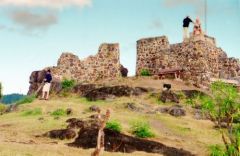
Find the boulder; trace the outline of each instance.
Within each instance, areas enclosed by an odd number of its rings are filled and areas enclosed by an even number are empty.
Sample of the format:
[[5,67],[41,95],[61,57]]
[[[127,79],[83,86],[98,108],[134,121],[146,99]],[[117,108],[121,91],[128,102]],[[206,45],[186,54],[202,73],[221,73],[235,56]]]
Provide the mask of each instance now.
[[164,90],[166,91],[162,91],[160,98],[161,101],[165,103],[166,102],[172,102],[179,103],[179,97],[176,95],[178,94],[176,94],[170,90]]
[[[45,77],[46,71],[44,70],[40,70],[42,71],[35,71],[31,73],[29,82],[30,84],[30,86],[27,94],[30,95],[35,94],[40,95],[41,94],[41,90],[38,90],[42,85],[42,83]],[[61,86],[61,82],[53,78],[53,80],[51,84],[51,91],[55,93],[59,93],[60,92],[62,88]],[[37,93],[36,93],[37,91],[39,92]]]
[[127,103],[125,107],[126,108],[131,111],[138,112],[144,111],[143,110],[143,108],[135,106],[137,105],[133,103]]
[[89,100],[91,101],[102,100],[106,100],[108,98],[120,97],[125,96],[129,96],[133,95],[137,96],[148,91],[147,89],[139,87],[134,88],[127,86],[105,86],[107,87],[102,87],[94,89],[88,92],[85,97]]
[[94,106],[90,106],[89,109],[90,111],[95,112],[99,112],[101,110],[100,107],[93,105]]
[[58,130],[53,130],[46,133],[43,135],[54,139],[60,139],[62,140],[67,139],[71,139],[76,137],[76,132],[74,130],[70,129],[62,129]]
[[85,96],[87,93],[96,88],[96,85],[94,84],[77,84],[79,85],[75,85],[72,90],[73,92],[73,93],[77,94],[81,96]]
[[120,70],[122,77],[127,77],[128,75],[128,69],[126,68],[122,65],[121,64]]
[[182,108],[183,107],[179,105],[175,105],[170,107],[166,107],[160,108],[162,107],[155,109],[155,113],[159,112],[163,113],[167,113],[173,116],[177,117],[181,116],[185,116],[186,115],[186,111]]
[[76,118],[73,118],[69,119],[66,121],[68,124],[67,128],[71,129],[75,128],[79,128],[79,129],[84,127],[84,121]]
[[168,111],[169,114],[176,117],[183,116],[187,115],[186,114],[186,112],[180,105],[177,105],[170,107]]

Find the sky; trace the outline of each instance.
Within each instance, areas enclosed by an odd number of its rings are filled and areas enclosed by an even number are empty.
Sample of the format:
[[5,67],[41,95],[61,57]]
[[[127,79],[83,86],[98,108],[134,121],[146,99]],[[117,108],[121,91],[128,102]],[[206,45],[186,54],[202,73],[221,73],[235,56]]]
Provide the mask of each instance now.
[[[32,71],[39,70],[49,66],[55,66],[62,52],[71,52],[79,56],[80,60],[92,55],[96,55],[100,43],[120,43],[120,60],[123,65],[129,69],[129,75],[135,75],[136,57],[136,41],[142,38],[166,35],[171,43],[177,43],[182,42],[182,20],[187,14],[193,19],[200,17],[204,31],[205,29],[204,10],[205,0],[50,0],[0,0],[0,82],[2,82],[4,94],[17,93],[21,93],[26,94],[29,86],[29,77]],[[207,0],[207,34],[216,38],[218,46],[228,53],[228,57],[233,57],[240,58],[240,0]],[[191,25],[190,30],[193,30]]]

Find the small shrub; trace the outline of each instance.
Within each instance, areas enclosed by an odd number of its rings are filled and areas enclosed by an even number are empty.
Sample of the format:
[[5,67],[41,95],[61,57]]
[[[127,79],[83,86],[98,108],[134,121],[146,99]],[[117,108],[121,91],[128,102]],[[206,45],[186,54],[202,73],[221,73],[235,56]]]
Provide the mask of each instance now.
[[233,118],[233,122],[236,123],[240,123],[240,111],[239,113],[234,115]]
[[151,76],[151,75],[148,69],[142,69],[140,74],[142,75],[140,76]]
[[50,114],[53,116],[65,116],[66,115],[66,111],[63,109],[58,109],[54,111]]
[[122,130],[122,127],[120,123],[120,122],[113,120],[115,121],[111,121],[107,122],[106,127],[107,128],[114,131],[119,132],[123,131]]
[[[207,98],[202,101],[202,108],[210,117],[214,122],[215,126],[219,127],[222,137],[223,142],[225,146],[224,151],[226,155],[233,156],[239,156],[240,146],[239,142],[240,134],[240,129],[236,128],[233,129],[234,124],[233,123],[233,117],[237,115],[238,114],[240,109],[239,100],[240,97],[238,92],[236,88],[232,85],[219,81],[218,81],[211,84],[211,88],[212,96]],[[223,127],[223,122],[226,122],[226,127]],[[227,130],[222,130],[225,129]]]
[[6,105],[2,104],[0,104],[0,114],[4,113],[7,107]]
[[61,83],[63,90],[69,90],[73,88],[75,84],[75,81],[73,80],[64,79]]
[[131,126],[131,130],[132,134],[133,134],[137,137],[141,138],[145,138],[154,137],[155,136],[153,132],[151,131],[150,126],[148,122],[140,121],[137,121],[133,122]]
[[30,103],[31,103],[37,98],[34,96],[25,96],[24,98],[17,102],[15,103],[18,105]]
[[210,156],[227,156],[223,149],[218,145],[212,145],[214,146],[210,146]]
[[32,110],[28,110],[22,113],[24,114],[21,115],[26,116],[33,116],[42,115],[42,109],[40,108],[36,108]]
[[181,91],[177,93],[177,95],[179,98],[180,99],[186,99],[186,94],[185,96],[184,92]]
[[193,106],[191,107],[201,106],[203,101],[208,101],[209,99],[209,97],[205,95],[195,94],[192,96],[194,97],[186,98],[185,103],[188,105]]

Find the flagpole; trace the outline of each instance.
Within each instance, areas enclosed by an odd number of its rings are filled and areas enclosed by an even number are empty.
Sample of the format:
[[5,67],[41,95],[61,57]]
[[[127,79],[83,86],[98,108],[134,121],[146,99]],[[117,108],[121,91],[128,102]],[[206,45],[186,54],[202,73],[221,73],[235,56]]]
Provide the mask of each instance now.
[[207,0],[205,0],[204,4],[205,2],[204,6],[205,5],[204,9],[205,9],[204,13],[205,11],[205,34],[207,34]]

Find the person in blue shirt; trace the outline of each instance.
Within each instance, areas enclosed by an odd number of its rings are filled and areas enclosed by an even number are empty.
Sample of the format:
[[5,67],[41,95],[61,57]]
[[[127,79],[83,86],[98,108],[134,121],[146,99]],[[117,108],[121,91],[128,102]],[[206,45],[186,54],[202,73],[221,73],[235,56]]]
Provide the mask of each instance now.
[[51,71],[49,70],[48,69],[44,79],[44,85],[42,91],[42,99],[48,100],[49,98],[49,94],[51,86],[52,78]]

